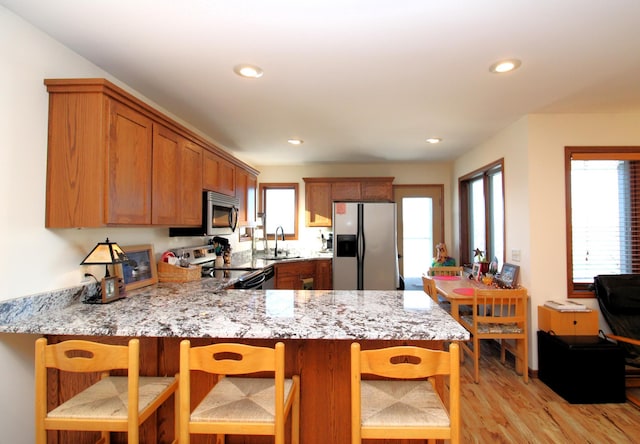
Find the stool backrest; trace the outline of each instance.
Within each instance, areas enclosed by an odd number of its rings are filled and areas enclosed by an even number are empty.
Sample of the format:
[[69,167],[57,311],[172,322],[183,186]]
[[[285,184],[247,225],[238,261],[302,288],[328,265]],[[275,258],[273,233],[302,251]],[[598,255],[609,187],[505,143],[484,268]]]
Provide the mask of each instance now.
[[437,267],[430,267],[426,275],[431,276],[462,276],[463,272],[463,266],[439,266]]

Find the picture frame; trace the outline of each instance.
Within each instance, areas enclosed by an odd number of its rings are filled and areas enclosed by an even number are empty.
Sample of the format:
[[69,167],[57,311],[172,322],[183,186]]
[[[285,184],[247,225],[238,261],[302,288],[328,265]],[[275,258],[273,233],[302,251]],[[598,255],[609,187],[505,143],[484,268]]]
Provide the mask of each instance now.
[[472,268],[471,277],[477,281],[480,281],[482,276],[481,268],[481,264],[477,262],[473,263]]
[[117,276],[112,276],[108,277],[104,277],[101,282],[101,304],[109,303],[124,297],[124,295],[120,293],[119,288],[119,282],[120,278]]
[[504,263],[501,271],[497,279],[499,286],[505,288],[517,288],[517,281],[520,267],[516,265],[508,263]]
[[153,245],[149,244],[144,245],[124,246],[122,248],[127,255],[130,261],[115,265],[115,272],[117,276],[123,279],[125,286],[125,290],[128,291],[154,284],[158,282],[157,268]]

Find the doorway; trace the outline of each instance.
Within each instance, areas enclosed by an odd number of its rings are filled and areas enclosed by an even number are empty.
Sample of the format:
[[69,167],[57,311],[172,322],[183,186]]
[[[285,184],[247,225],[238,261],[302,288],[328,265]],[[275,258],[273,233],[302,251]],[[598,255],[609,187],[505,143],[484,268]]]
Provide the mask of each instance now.
[[415,290],[422,289],[422,275],[431,265],[434,257],[436,244],[444,241],[443,195],[444,191],[444,185],[394,185],[394,199],[397,205],[397,239],[400,273],[404,280],[406,290]]

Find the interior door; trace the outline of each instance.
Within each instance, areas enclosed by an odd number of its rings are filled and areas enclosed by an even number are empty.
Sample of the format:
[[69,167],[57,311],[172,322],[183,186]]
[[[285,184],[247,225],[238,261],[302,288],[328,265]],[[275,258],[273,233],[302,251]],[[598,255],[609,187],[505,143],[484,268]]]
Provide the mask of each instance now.
[[405,283],[405,289],[409,290],[422,288],[422,275],[431,265],[435,252],[435,245],[440,242],[444,242],[444,222],[443,203],[444,185],[394,185],[394,196],[397,206],[397,226],[399,263],[400,273]]

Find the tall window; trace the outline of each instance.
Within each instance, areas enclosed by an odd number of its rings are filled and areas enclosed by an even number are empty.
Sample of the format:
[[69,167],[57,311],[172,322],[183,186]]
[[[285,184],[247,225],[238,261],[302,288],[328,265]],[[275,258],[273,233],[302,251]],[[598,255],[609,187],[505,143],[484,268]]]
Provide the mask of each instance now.
[[567,222],[567,269],[569,297],[590,297],[589,285],[593,283],[593,278],[600,274],[640,273],[640,220],[639,216],[640,204],[640,148],[623,147],[623,148],[565,147]]
[[274,236],[277,227],[282,226],[287,239],[295,240],[298,239],[298,183],[265,183],[259,185],[261,200],[261,211],[265,213],[265,223],[266,221],[265,233],[270,236]]
[[503,159],[498,161],[459,179],[461,226],[461,253],[460,264],[471,264],[474,259],[474,251],[478,249],[484,252],[488,261],[497,258],[500,264],[504,263],[504,194],[503,171]]

